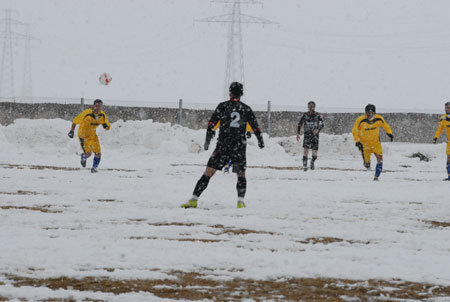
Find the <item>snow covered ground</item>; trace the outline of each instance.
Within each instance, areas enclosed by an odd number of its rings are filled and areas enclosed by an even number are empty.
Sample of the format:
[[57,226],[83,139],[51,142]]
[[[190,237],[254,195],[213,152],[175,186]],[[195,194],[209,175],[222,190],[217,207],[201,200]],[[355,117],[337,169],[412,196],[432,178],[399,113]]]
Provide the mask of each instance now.
[[[255,138],[249,139],[246,208],[236,209],[236,175],[217,172],[199,201],[199,208],[186,210],[179,208],[190,196],[212,150],[202,151],[205,132],[149,121],[115,122],[109,132],[99,129],[103,155],[99,173],[93,174],[79,166],[80,149],[77,140],[67,138],[70,122],[62,120],[17,120],[14,124],[0,127],[0,299],[32,301],[69,298],[76,301],[163,301],[196,299],[191,297],[166,298],[150,290],[117,292],[112,291],[77,290],[76,286],[20,285],[19,280],[47,280],[64,277],[78,279],[93,277],[111,280],[175,280],[177,274],[199,273],[204,279],[226,282],[232,280],[274,280],[279,283],[292,278],[329,278],[335,280],[383,280],[391,282],[414,282],[433,285],[430,295],[421,298],[406,296],[398,301],[450,301],[450,295],[433,295],[433,288],[450,288],[450,222],[449,183],[441,181],[445,176],[445,145],[390,143],[383,144],[385,170],[379,182],[373,182],[373,172],[363,170],[361,157],[349,134],[340,136],[321,135],[319,158],[316,171],[300,171],[302,147],[293,137],[266,138],[266,148],[260,151]],[[430,157],[432,161],[426,162],[409,156],[418,151]],[[206,294],[208,289],[202,288],[205,300],[221,299]],[[338,299],[352,301],[351,295],[340,295]],[[271,296],[272,301],[284,299]],[[376,299],[390,299],[382,295]]]

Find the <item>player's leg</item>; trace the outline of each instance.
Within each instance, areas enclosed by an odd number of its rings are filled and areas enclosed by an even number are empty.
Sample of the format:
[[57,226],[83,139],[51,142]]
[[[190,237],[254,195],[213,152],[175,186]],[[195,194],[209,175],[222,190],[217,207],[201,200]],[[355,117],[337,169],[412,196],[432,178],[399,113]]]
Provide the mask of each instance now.
[[238,198],[237,205],[238,208],[242,208],[246,207],[244,200],[246,192],[247,185],[246,174],[245,175],[246,167],[246,153],[245,148],[241,148],[243,149],[241,150],[235,154],[233,161],[233,172],[237,174],[237,186],[236,184],[237,194]]
[[381,174],[383,167],[383,159],[381,143],[379,143],[375,148],[374,152],[377,160],[377,163],[375,171],[375,175],[374,180],[378,180],[378,179]]
[[198,199],[203,192],[207,187],[211,178],[215,173],[217,171],[213,167],[207,166],[204,173],[198,181],[194,189],[193,194],[194,199]]
[[308,167],[307,166],[308,162],[308,158],[309,150],[312,148],[311,135],[309,135],[305,133],[304,135],[303,146],[304,150],[303,157],[303,167],[304,171],[307,171]]
[[247,184],[245,172],[245,170],[237,174],[237,183],[236,187],[238,196],[237,208],[242,208],[246,207],[244,200],[246,192]]
[[91,146],[94,153],[93,165],[91,169],[91,173],[95,173],[99,171],[97,170],[100,163],[101,157],[101,149],[99,141],[98,136],[96,136],[89,141],[89,145]]
[[83,153],[81,154],[81,158],[80,162],[82,166],[82,167],[86,167],[86,162],[87,158],[91,156],[92,152],[89,147],[90,146],[86,146],[85,141],[85,139],[81,138],[79,138],[80,145],[82,149]]
[[367,170],[370,170],[371,166],[371,160],[372,148],[368,145],[363,145],[362,151],[361,151],[363,156],[364,166]]
[[308,156],[309,152],[309,148],[304,146],[306,145],[304,143],[303,163],[304,172],[305,171],[307,171]]
[[312,149],[312,157],[310,167],[311,170],[314,170],[315,168],[315,161],[316,161],[318,156],[319,138],[317,137],[315,137],[313,142]]
[[217,170],[221,170],[226,164],[229,159],[221,155],[216,149],[213,153],[208,161],[207,166],[203,174],[197,182],[192,195],[188,202],[181,205],[182,208],[196,208],[197,206],[198,199],[203,192],[207,187],[211,178],[216,172]]
[[448,142],[447,145],[446,153],[447,155],[447,172],[448,176],[446,180],[450,181],[450,142]]
[[236,189],[238,198],[237,205],[238,208],[245,208],[245,204],[244,200],[247,189],[247,180],[245,177],[245,171],[247,168],[246,145],[241,145],[234,152],[230,152],[231,158],[230,158],[233,163],[233,173],[236,173],[237,179]]

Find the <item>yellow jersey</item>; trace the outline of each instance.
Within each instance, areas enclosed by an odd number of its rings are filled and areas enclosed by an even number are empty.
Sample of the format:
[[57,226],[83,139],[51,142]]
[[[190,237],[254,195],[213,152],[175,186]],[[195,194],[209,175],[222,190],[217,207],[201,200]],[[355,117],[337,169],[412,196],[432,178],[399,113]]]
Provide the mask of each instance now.
[[111,126],[108,120],[104,111],[100,111],[97,115],[93,112],[92,108],[85,110],[76,117],[74,118],[73,123],[79,125],[78,133],[78,137],[84,139],[91,137],[96,135],[96,129],[99,125],[103,125],[106,130],[109,130]]
[[440,118],[437,130],[434,137],[436,140],[441,135],[444,129],[446,130],[447,138],[448,136],[448,140],[450,143],[450,114],[445,114],[440,117]]
[[385,130],[387,134],[393,134],[390,126],[386,122],[382,116],[375,114],[372,119],[368,119],[366,114],[365,114],[357,118],[353,127],[352,132],[355,142],[360,142],[364,144],[372,144],[380,142],[379,135],[379,128],[381,127]]

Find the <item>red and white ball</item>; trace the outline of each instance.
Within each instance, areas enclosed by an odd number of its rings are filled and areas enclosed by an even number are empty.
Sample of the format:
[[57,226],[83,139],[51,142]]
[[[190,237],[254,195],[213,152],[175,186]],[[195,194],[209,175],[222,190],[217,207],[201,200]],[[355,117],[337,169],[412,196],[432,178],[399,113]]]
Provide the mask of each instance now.
[[112,80],[112,77],[107,73],[102,73],[99,78],[99,82],[104,85],[109,85]]

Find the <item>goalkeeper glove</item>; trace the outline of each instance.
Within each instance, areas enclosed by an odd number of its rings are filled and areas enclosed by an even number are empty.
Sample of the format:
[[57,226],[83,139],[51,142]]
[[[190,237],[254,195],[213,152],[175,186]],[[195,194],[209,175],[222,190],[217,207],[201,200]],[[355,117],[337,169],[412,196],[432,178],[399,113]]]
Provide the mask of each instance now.
[[389,134],[388,132],[387,136],[390,138],[391,142],[392,142],[394,138],[393,134]]

